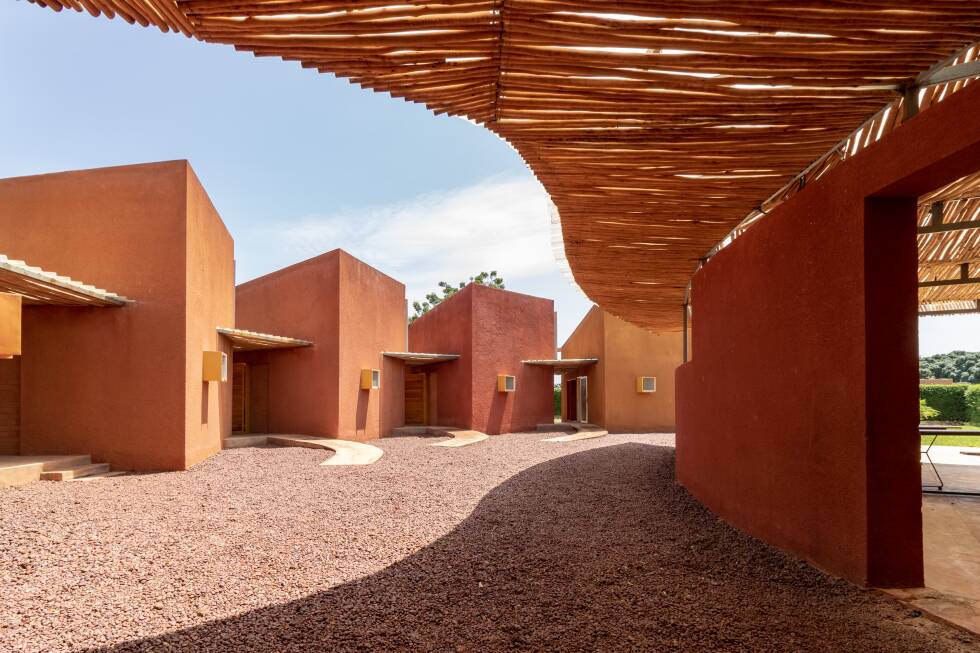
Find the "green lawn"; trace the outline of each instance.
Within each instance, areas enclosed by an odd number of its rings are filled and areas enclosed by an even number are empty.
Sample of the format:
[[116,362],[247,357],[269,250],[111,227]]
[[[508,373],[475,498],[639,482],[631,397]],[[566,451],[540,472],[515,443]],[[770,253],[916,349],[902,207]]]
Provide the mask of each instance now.
[[[980,436],[955,437],[939,436],[933,446],[950,446],[973,447],[980,447]],[[970,424],[966,424],[959,426],[950,426],[949,429],[958,429],[975,430],[980,429],[980,425]],[[928,445],[933,436],[922,436],[921,441],[923,445]]]

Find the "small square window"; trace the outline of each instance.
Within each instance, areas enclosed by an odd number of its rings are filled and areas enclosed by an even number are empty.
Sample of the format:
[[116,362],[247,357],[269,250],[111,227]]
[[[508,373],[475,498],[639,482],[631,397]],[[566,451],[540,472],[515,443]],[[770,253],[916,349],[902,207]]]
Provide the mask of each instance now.
[[656,392],[656,377],[644,376],[636,377],[636,391],[639,393],[652,393]]

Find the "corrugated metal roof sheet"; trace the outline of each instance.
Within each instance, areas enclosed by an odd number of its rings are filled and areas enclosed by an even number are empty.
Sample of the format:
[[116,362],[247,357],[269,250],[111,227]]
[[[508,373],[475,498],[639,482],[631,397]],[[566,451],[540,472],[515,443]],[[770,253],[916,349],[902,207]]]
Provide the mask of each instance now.
[[314,345],[311,341],[283,336],[274,335],[240,329],[224,327],[217,327],[217,332],[227,337],[232,343],[234,350],[252,350],[285,348],[304,347]]
[[25,304],[35,305],[82,306],[122,306],[133,301],[122,296],[41,268],[29,265],[20,260],[13,260],[0,254],[0,292],[22,295]]
[[541,366],[548,366],[561,369],[568,369],[581,367],[596,364],[599,358],[580,358],[578,359],[550,359],[528,360],[521,361],[523,364]]
[[449,361],[459,359],[461,355],[455,354],[423,353],[410,352],[383,352],[383,355],[390,358],[394,358],[402,360],[409,364],[425,364]]

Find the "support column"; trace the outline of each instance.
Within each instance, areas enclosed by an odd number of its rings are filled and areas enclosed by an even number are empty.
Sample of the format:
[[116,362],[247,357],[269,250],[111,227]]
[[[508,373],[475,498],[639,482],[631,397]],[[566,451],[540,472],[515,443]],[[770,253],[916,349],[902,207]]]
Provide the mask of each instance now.
[[868,198],[865,203],[864,239],[865,245],[865,322],[867,513],[867,585],[880,587],[918,587],[923,585],[923,566],[918,417],[918,354],[916,197],[904,198]]

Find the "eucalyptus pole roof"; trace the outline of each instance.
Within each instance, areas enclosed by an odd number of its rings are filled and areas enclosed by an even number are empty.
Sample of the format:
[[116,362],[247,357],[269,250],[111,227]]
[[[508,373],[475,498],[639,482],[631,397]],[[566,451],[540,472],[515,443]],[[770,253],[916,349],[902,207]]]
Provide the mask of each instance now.
[[[980,39],[980,3],[975,0],[821,0],[718,0],[344,0],[30,0],[56,10],[68,8],[157,27],[264,56],[274,56],[346,78],[358,85],[427,105],[434,113],[464,116],[499,134],[517,149],[550,194],[560,214],[565,253],[576,280],[587,295],[612,314],[655,330],[679,330],[685,290],[695,265],[720,242],[728,242],[791,192],[798,172],[817,177],[843,157],[842,141],[854,151],[902,122],[896,98],[921,75]],[[957,79],[927,93],[926,102],[964,83]]]
[[919,288],[920,313],[929,314],[980,312],[980,170],[923,197],[919,207]]

